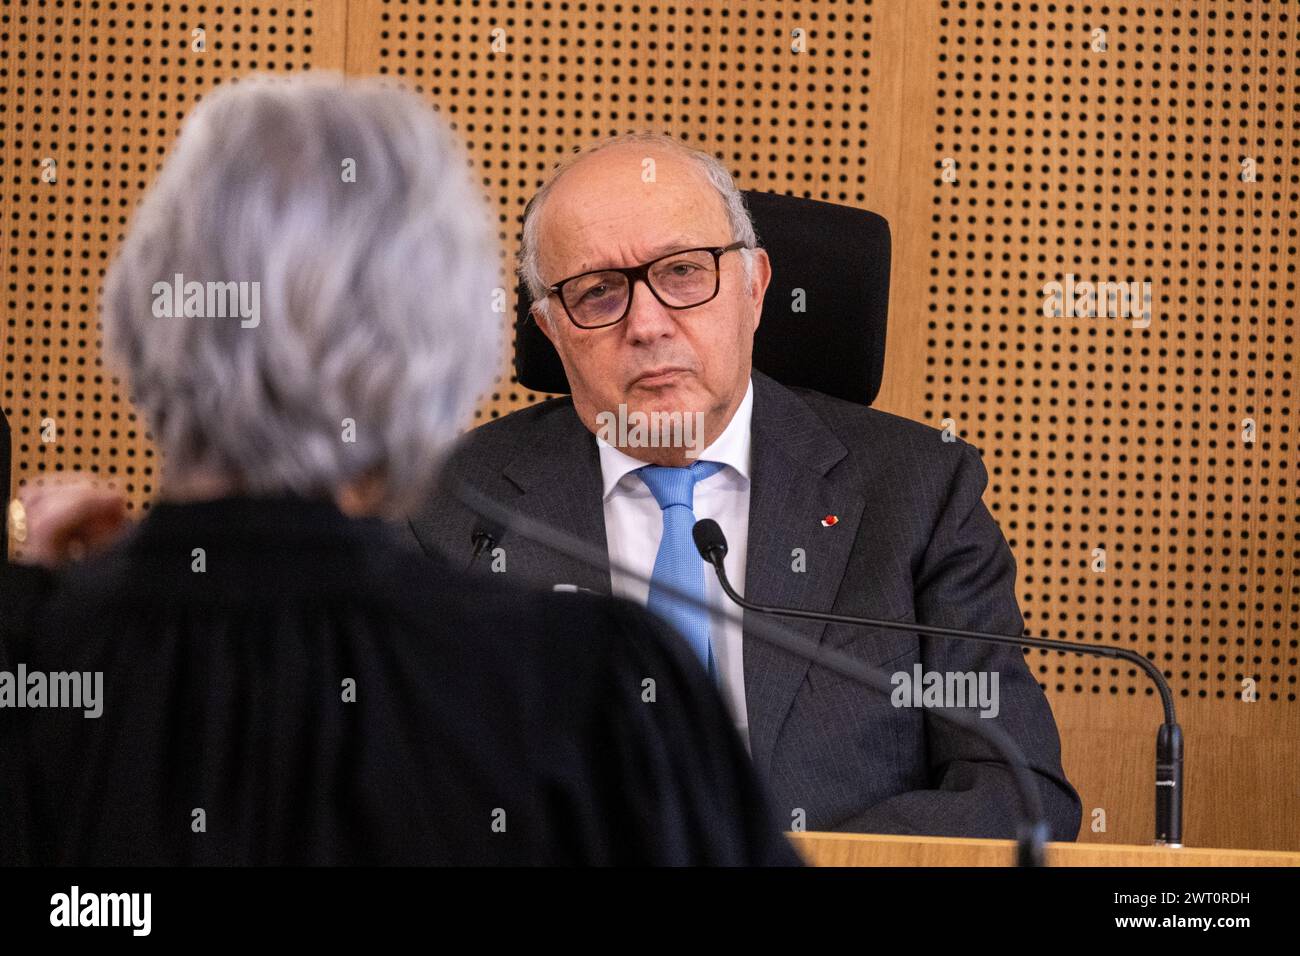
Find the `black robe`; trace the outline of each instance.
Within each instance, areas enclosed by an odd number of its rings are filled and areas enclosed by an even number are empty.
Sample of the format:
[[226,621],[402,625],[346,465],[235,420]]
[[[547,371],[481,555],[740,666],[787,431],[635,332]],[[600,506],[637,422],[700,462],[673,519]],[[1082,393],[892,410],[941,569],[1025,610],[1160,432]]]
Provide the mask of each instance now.
[[330,503],[290,498],[155,505],[140,526],[107,554],[57,575],[33,622],[11,637],[8,668],[23,663],[30,672],[103,672],[103,714],[95,719],[76,709],[0,708],[0,855],[7,862],[71,864],[780,864],[797,863],[719,698],[684,644],[631,603],[585,595],[534,592],[511,586],[507,574],[469,574],[407,550],[381,521],[348,519]]

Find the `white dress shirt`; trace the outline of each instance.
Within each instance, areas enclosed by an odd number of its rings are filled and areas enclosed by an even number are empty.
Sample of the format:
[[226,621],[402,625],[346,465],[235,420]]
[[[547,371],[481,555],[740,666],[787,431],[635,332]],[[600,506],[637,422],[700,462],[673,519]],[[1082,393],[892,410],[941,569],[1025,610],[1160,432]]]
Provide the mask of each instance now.
[[[751,380],[745,396],[726,428],[694,461],[720,461],[725,467],[695,484],[693,504],[696,520],[711,518],[718,522],[726,537],[729,549],[723,563],[733,587],[744,596],[750,496],[750,459],[753,388]],[[646,465],[597,437],[603,481],[603,509],[610,562],[620,564],[650,579],[662,536],[663,516],[657,501],[642,480],[631,472]],[[711,638],[722,693],[742,740],[748,745],[748,723],[745,696],[743,658],[743,633],[741,623],[712,615]],[[612,593],[645,605],[648,599],[649,585],[611,571]],[[705,599],[711,607],[723,607],[739,615],[741,611],[722,592],[712,568],[701,562],[705,585]]]

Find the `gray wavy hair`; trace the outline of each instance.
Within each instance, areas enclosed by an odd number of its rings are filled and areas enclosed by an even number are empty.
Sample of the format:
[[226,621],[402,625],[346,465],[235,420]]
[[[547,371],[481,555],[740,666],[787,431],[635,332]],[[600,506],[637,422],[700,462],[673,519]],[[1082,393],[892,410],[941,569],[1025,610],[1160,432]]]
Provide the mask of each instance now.
[[717,191],[724,207],[732,234],[731,241],[745,241],[747,248],[741,250],[747,294],[752,291],[755,256],[753,249],[757,242],[754,226],[742,194],[725,164],[711,154],[692,147],[667,134],[651,131],[635,131],[617,135],[589,144],[569,155],[553,169],[525,208],[517,267],[519,276],[529,293],[533,311],[549,320],[547,287],[540,274],[540,263],[538,213],[559,179],[578,161],[609,148],[630,144],[642,144],[673,152],[696,163],[707,182]]
[[[501,356],[500,253],[485,201],[473,181],[467,156],[434,112],[416,94],[381,83],[311,73],[300,77],[248,77],[205,96],[186,120],[173,152],[139,208],[105,282],[102,314],[106,346],[126,365],[135,404],[148,416],[168,473],[217,476],[247,494],[327,494],[360,476],[378,474],[383,480],[381,511],[396,515],[418,504],[437,474],[448,445],[470,417],[477,397],[489,388]],[[258,283],[261,319],[252,326],[233,317],[159,317],[154,285],[177,276],[204,283]]]

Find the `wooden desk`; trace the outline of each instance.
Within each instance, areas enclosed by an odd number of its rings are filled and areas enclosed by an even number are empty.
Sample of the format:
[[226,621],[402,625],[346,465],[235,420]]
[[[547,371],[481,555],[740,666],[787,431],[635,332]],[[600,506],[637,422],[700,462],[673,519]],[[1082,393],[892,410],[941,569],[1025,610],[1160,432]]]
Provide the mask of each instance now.
[[[789,834],[797,849],[810,864],[822,866],[1000,867],[1014,863],[1014,842],[1009,840],[999,840],[810,832]],[[1168,848],[1136,845],[1048,843],[1048,862],[1050,866],[1141,867],[1216,866],[1300,866],[1300,852],[1199,848]]]

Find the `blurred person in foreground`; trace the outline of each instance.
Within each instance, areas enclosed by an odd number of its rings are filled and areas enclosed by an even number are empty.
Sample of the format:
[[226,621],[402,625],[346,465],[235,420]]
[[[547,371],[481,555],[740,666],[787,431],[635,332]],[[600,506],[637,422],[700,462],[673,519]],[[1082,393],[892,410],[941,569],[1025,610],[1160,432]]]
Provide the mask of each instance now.
[[[9,621],[8,662],[31,673],[103,673],[98,717],[70,707],[0,707],[0,855],[35,864],[299,864],[303,863],[794,864],[725,709],[679,639],[629,602],[526,590],[414,559],[386,521],[418,503],[499,360],[499,317],[491,309],[499,256],[464,154],[431,110],[414,94],[372,83],[253,77],[204,97],[138,212],[104,286],[105,345],[124,363],[136,406],[147,416],[165,464],[158,502],[104,551],[41,578],[30,622]],[[66,526],[79,524],[100,540],[122,516],[114,495],[69,497],[57,486],[30,495],[24,533],[38,559],[55,565],[68,557]],[[239,293],[239,307],[213,310],[213,282]]]

